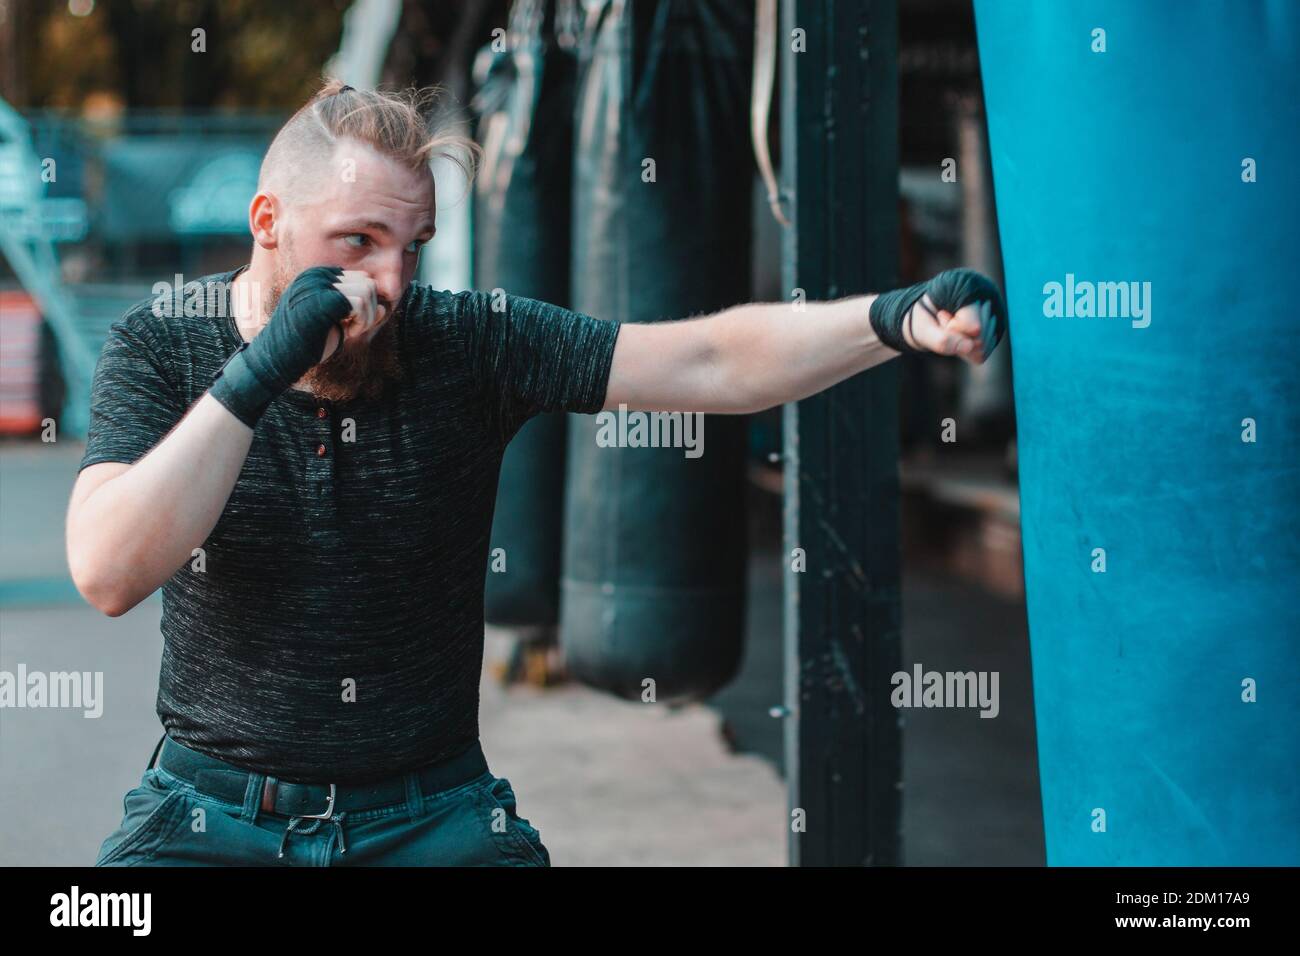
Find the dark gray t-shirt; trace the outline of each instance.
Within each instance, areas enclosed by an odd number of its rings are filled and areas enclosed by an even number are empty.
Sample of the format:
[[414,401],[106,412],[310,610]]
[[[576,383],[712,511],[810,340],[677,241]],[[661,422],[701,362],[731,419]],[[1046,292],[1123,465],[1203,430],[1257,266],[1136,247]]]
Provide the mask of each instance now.
[[[522,297],[446,292],[412,284],[400,305],[398,343],[405,380],[381,399],[332,404],[291,389],[271,404],[255,431],[249,454],[219,521],[203,546],[203,571],[190,560],[162,587],[164,641],[156,709],[168,734],[190,748],[288,781],[358,782],[383,777],[454,755],[478,738],[478,684],[483,652],[483,593],[499,468],[506,443],[529,417],[543,411],[598,412],[604,400],[619,325]],[[229,284],[239,270],[201,278],[205,293],[180,300],[202,308],[203,315],[157,316],[151,299],[132,308],[110,331],[93,378],[89,435],[81,467],[108,461],[134,463],[157,444],[211,385],[212,377],[242,341],[229,309]]]

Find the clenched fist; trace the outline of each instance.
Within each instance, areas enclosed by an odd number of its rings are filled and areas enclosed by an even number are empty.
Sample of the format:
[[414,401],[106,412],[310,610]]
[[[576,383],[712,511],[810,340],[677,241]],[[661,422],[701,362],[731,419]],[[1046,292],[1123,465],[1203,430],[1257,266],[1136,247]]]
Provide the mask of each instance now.
[[[389,316],[389,310],[378,301],[375,281],[368,273],[358,270],[343,270],[335,282],[336,289],[347,298],[351,311],[340,323],[341,333],[345,342],[359,341],[364,343],[370,341]],[[330,335],[322,361],[334,354],[333,349],[338,347],[338,334],[332,331]]]
[[[346,333],[341,323],[353,315],[354,304],[351,298],[335,285],[344,277],[344,271],[336,267],[317,266],[305,270],[298,275],[282,295],[269,321],[253,340],[240,348],[217,374],[211,392],[212,396],[252,429],[272,401],[310,369],[331,354]],[[365,311],[365,302],[359,306],[365,315],[373,316],[374,310]]]
[[994,351],[1006,329],[1006,306],[1000,290],[987,276],[970,269],[952,269],[940,273],[927,282],[878,295],[870,307],[870,323],[882,342],[898,351],[927,352],[957,356],[973,364],[982,363]]

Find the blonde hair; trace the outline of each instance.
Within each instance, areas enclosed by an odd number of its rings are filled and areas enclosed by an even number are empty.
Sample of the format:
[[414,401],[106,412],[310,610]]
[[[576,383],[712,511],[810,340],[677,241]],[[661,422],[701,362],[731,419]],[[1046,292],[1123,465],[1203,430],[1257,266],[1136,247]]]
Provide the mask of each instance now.
[[284,124],[273,140],[260,167],[258,190],[270,191],[289,201],[308,193],[313,173],[328,161],[339,139],[351,139],[364,143],[414,171],[427,169],[433,159],[442,157],[456,164],[471,182],[482,147],[455,126],[438,124],[429,111],[441,92],[437,87],[392,91],[356,89],[337,80],[330,80]]

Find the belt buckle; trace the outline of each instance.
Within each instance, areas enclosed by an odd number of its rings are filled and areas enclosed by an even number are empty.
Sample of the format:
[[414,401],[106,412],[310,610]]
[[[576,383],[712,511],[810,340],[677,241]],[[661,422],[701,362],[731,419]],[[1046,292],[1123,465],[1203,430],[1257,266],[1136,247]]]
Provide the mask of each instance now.
[[336,783],[328,784],[330,790],[326,811],[322,814],[299,814],[301,818],[327,820],[331,818],[334,810],[336,799]]

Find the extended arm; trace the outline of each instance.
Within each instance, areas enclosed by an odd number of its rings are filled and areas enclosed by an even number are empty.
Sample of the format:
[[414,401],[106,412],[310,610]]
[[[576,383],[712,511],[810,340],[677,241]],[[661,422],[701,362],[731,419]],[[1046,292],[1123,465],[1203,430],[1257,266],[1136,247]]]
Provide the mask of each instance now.
[[1000,294],[988,279],[966,270],[950,270],[925,283],[879,296],[865,295],[796,307],[788,302],[738,305],[708,317],[657,323],[629,323],[622,326],[614,354],[604,408],[725,413],[750,413],[812,395],[908,350],[954,355],[975,363],[983,362],[999,341],[1006,316]]

